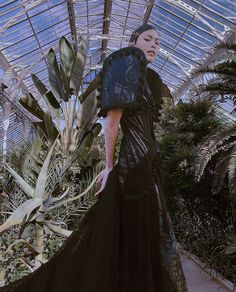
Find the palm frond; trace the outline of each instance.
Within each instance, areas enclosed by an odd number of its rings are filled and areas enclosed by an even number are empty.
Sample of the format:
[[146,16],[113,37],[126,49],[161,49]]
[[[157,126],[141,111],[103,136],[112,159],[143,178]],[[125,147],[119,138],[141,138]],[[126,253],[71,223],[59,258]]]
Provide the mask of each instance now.
[[221,49],[231,50],[236,52],[236,42],[221,42],[214,47]]
[[205,169],[208,163],[215,154],[222,150],[223,151],[225,151],[234,145],[230,143],[227,146],[227,144],[231,138],[234,142],[236,138],[236,125],[232,124],[234,125],[226,125],[228,126],[222,128],[214,134],[209,136],[204,140],[202,144],[199,145],[196,151],[195,166],[195,181],[199,181],[204,172]]
[[229,185],[231,192],[232,193],[236,192],[236,142],[232,149],[231,155],[229,161],[228,167],[228,171]]
[[199,70],[195,72],[196,74],[203,73],[211,73],[223,75],[226,75],[230,77],[236,77],[236,61],[234,60],[227,60],[223,62],[212,67],[207,66],[207,67],[199,69]]
[[215,194],[219,193],[224,183],[224,181],[226,174],[228,170],[228,165],[231,151],[228,151],[228,153],[225,153],[224,156],[219,158],[216,164],[214,171],[214,177],[211,190],[213,194]]
[[218,83],[212,84],[209,83],[209,84],[201,86],[199,89],[200,91],[204,92],[208,91],[209,92],[213,92],[213,91],[217,94],[222,94],[227,95],[225,94],[235,95],[236,93],[236,88],[234,87],[223,86],[225,85],[223,84]]

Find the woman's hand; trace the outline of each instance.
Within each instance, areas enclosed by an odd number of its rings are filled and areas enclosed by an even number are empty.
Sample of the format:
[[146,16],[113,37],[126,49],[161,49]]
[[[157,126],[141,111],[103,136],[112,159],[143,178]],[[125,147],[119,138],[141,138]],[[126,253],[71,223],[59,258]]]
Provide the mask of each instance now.
[[99,177],[98,178],[96,183],[99,185],[100,185],[100,189],[95,193],[95,197],[96,196],[100,193],[102,192],[106,185],[107,179],[109,174],[112,169],[113,168],[108,169],[110,168],[105,168],[101,173]]

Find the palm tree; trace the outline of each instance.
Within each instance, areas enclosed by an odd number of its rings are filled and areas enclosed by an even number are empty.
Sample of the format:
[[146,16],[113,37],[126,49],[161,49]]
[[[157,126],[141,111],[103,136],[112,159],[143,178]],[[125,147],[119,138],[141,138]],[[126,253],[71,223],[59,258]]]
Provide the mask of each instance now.
[[[201,84],[197,90],[199,94],[206,93],[210,93],[214,97],[220,96],[222,101],[229,99],[233,101],[235,106],[236,102],[236,43],[220,43],[215,47],[219,49],[224,49],[225,51],[224,53],[220,54],[219,58],[216,60],[215,65],[202,68],[195,72],[196,75],[201,74],[209,74],[207,73],[213,74],[211,79],[205,84]],[[234,111],[236,110],[234,107]]]
[[207,165],[213,157],[216,157],[216,160],[214,172],[214,178],[212,187],[212,191],[214,194],[218,193],[221,189],[223,185],[226,174],[228,174],[228,181],[230,193],[233,197],[236,195],[236,124],[232,124],[223,127],[215,133],[210,135],[201,143],[200,143],[196,152],[195,169],[195,181],[198,182],[203,175]]

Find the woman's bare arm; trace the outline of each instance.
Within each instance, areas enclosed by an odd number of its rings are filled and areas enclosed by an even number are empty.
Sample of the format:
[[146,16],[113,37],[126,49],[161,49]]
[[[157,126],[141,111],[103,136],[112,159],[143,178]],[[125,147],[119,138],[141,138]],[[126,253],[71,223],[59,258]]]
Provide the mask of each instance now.
[[100,188],[95,195],[99,194],[104,188],[105,187],[108,175],[114,166],[114,158],[116,145],[119,129],[119,125],[121,117],[123,112],[123,108],[114,108],[116,109],[109,110],[107,116],[106,122],[104,126],[105,144],[105,154],[106,160],[105,167],[97,181],[98,184],[101,184]]
[[104,129],[105,141],[106,161],[106,168],[111,169],[114,167],[114,158],[116,145],[119,129],[119,125],[121,117],[123,112],[123,108],[115,108],[117,109],[110,110],[108,113],[107,118]]

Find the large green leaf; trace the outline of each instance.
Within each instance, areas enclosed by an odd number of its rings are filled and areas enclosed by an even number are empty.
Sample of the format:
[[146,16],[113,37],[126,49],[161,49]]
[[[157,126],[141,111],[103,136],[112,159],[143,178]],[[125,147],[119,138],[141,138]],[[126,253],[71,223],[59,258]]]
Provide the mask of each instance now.
[[64,70],[65,75],[68,81],[70,78],[72,69],[74,61],[75,55],[74,51],[69,42],[65,37],[61,37],[60,41],[59,42],[59,49],[61,61],[62,66]]
[[48,63],[48,70],[49,80],[51,87],[52,91],[55,95],[56,97],[65,101],[65,102],[68,101],[68,97],[63,87],[62,79],[60,74],[60,70],[59,69],[58,64],[55,53],[53,49],[50,49],[47,57]]
[[44,98],[48,105],[49,105],[53,108],[57,110],[61,108],[59,103],[56,98],[53,94],[52,91],[49,91],[44,94]]
[[96,117],[97,107],[97,101],[96,97],[97,93],[97,90],[93,90],[95,91],[91,92],[82,105],[79,109],[76,116],[77,116],[77,123],[79,127],[85,130],[88,130],[91,126],[91,125],[94,121],[95,115]]
[[53,141],[55,140],[58,134],[58,131],[55,126],[50,115],[51,114],[45,113],[44,122],[47,137]]
[[60,110],[60,105],[56,98],[53,94],[52,91],[48,91],[46,87],[35,74],[31,74],[32,79],[36,87],[41,94],[44,98],[49,108],[49,110],[53,117],[57,117],[60,113],[59,108]]
[[78,48],[76,56],[74,61],[70,79],[70,88],[72,88],[73,92],[73,94],[77,96],[81,85],[84,69],[85,64],[86,60],[87,52],[88,45],[86,40],[82,39],[81,38],[78,44]]
[[25,98],[21,98],[19,101],[20,104],[31,113],[38,118],[42,120],[44,119],[44,112],[39,105],[37,101],[31,93],[29,93],[29,96]]
[[65,70],[60,63],[60,72],[63,84],[66,92],[67,92],[68,96],[72,95],[72,91],[69,87],[69,80],[66,75]]
[[91,130],[94,134],[95,137],[98,136],[99,132],[100,133],[102,129],[102,125],[99,123],[95,123],[91,128]]
[[49,91],[43,96],[48,106],[48,110],[51,116],[51,118],[55,118],[60,116],[61,110],[61,109],[60,105],[51,91]]
[[34,84],[40,93],[42,95],[46,94],[47,90],[48,91],[46,87],[41,81],[35,74],[31,74],[32,80]]
[[81,142],[79,146],[79,148],[85,148],[90,149],[91,146],[94,140],[94,133],[91,131],[87,131],[84,135]]
[[55,141],[51,148],[50,149],[44,162],[40,172],[38,178],[36,185],[35,192],[35,198],[43,198],[43,197],[45,193],[47,177],[48,173],[48,169],[50,161],[53,151],[55,144],[57,141],[56,139]]
[[37,208],[42,204],[42,200],[40,199],[29,199],[18,207],[6,221],[5,223],[0,226],[0,233],[13,226],[19,224],[21,224],[25,217],[26,217],[26,221],[28,219],[33,210]]
[[22,189],[28,196],[33,198],[34,196],[34,190],[22,177],[18,175],[14,169],[13,169],[8,165],[7,164],[6,168],[12,175],[15,179],[16,181]]

